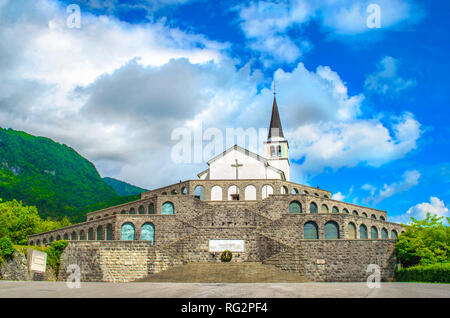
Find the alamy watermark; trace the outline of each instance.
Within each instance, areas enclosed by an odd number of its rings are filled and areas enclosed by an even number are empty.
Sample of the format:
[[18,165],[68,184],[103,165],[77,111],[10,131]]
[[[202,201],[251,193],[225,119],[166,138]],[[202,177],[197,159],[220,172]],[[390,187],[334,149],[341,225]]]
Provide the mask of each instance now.
[[381,28],[381,7],[377,4],[369,4],[366,9],[366,12],[370,14],[369,15],[366,20],[366,23],[367,27],[371,29],[376,28]]
[[79,265],[75,264],[70,264],[67,268],[66,272],[68,275],[66,283],[68,288],[81,288],[81,271]]
[[366,283],[368,288],[372,289],[373,288],[380,288],[381,286],[380,282],[381,280],[381,273],[380,266],[376,264],[369,264],[366,270],[367,273],[371,273],[368,277]]
[[81,28],[81,9],[79,5],[75,4],[72,4],[67,7],[66,12],[70,14],[67,18],[67,27],[72,29],[73,28]]

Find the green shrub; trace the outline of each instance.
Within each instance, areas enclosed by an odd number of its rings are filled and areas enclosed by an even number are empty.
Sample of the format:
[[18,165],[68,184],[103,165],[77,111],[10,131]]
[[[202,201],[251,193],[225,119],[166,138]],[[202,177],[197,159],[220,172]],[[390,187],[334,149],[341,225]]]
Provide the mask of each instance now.
[[221,256],[221,260],[224,262],[230,262],[232,258],[232,252],[227,250],[226,250],[222,252]]
[[3,259],[10,259],[12,258],[15,251],[11,239],[8,237],[4,237],[0,239],[0,245],[1,255]]
[[439,264],[427,265],[419,265],[401,269],[397,271],[396,276],[396,281],[407,282],[431,282],[446,283],[450,283],[450,263],[437,263]]
[[60,258],[62,253],[67,246],[68,242],[64,240],[60,240],[52,243],[47,249],[47,261],[48,265],[52,267],[55,271],[56,275],[58,275],[58,273],[60,265]]

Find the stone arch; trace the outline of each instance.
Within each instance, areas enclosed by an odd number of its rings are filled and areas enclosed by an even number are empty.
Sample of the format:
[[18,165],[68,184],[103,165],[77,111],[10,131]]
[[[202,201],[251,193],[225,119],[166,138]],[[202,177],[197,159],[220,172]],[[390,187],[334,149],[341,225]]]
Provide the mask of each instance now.
[[47,244],[47,239],[45,238],[44,237],[43,242],[44,245]]
[[49,242],[52,243],[54,241],[54,237],[52,236],[50,236]]
[[386,221],[385,217],[384,216],[380,216],[380,220],[382,221]]
[[360,239],[368,239],[367,227],[363,224],[361,224],[359,229],[360,235]]
[[376,239],[380,238],[378,236],[378,229],[374,226],[372,226],[371,229],[371,239]]
[[183,195],[187,195],[188,193],[187,187],[183,186],[181,189],[182,196]]
[[66,232],[63,237],[63,239],[67,241],[69,236],[68,235]]
[[322,204],[321,209],[321,213],[329,213],[329,209],[327,205],[326,204]]
[[126,214],[126,210],[122,210],[121,213],[122,214]]
[[146,241],[150,241],[153,246],[155,243],[155,228],[153,224],[149,222],[145,223],[144,223],[141,228],[141,240]]
[[352,215],[358,216],[359,215],[357,211],[355,210],[353,210]]
[[281,186],[280,189],[280,194],[284,194],[283,195],[290,193],[288,191],[288,188],[285,186]]
[[316,223],[312,221],[310,221],[305,223],[303,228],[304,232],[304,239],[318,239],[318,227]]
[[348,209],[344,208],[343,211],[343,213],[349,214],[349,213]]
[[235,200],[235,201],[239,200],[240,191],[239,187],[235,185],[234,185],[229,186],[227,193],[229,195],[227,196],[228,200]]
[[162,210],[161,214],[166,215],[173,215],[174,213],[174,204],[172,202],[166,201],[162,206]]
[[299,194],[299,190],[296,188],[292,188],[291,193],[292,194]]
[[104,233],[103,228],[101,225],[97,227],[96,234],[96,240],[104,240]]
[[300,202],[295,200],[296,201],[291,201],[289,205],[289,213],[301,213],[302,211],[302,206]]
[[264,185],[262,188],[261,192],[262,198],[263,199],[270,197],[268,196],[272,194],[273,194],[273,187],[270,185]]
[[246,186],[244,191],[245,195],[245,200],[256,200],[256,187],[252,185],[247,185],[249,186]]
[[145,209],[143,205],[140,205],[138,209],[138,214],[145,214]]
[[129,213],[130,215],[135,214],[136,214],[136,212],[133,206],[131,209],[130,207]]
[[222,201],[223,197],[223,194],[222,187],[218,185],[216,185],[211,188],[211,200],[214,201]]
[[79,240],[86,240],[86,238],[84,230],[81,230],[79,233]]
[[339,211],[338,207],[334,206],[333,205],[332,212],[333,213],[339,213]]
[[375,214],[373,214],[372,213],[371,218],[376,220],[377,218]]
[[155,204],[152,202],[150,202],[148,208],[148,214],[155,214]]
[[106,240],[112,240],[113,238],[113,231],[112,224],[107,224],[106,229]]
[[324,195],[324,198],[329,199],[329,196],[328,195]]
[[324,226],[324,233],[325,239],[339,239],[339,225],[334,221],[328,221]]
[[348,225],[348,238],[351,239],[355,239],[357,238],[357,234],[356,225],[352,222],[351,221]]
[[388,230],[386,228],[382,228],[381,233],[381,238],[384,239],[389,239],[389,237]]
[[307,192],[309,191],[304,190],[303,189],[303,194],[306,195],[310,194]]
[[318,212],[318,208],[316,203],[315,202],[311,202],[310,205],[309,213],[312,214],[317,214]]
[[135,228],[134,224],[130,222],[125,222],[121,227],[121,240],[134,240],[135,238]]
[[71,234],[71,240],[73,241],[77,240],[77,234],[74,230]]
[[367,213],[363,212],[362,211],[362,216],[367,218],[368,217]]
[[178,193],[179,192],[175,189],[172,189],[171,192],[172,195],[177,195]]
[[56,236],[56,241],[57,241],[61,240],[61,236],[59,235]]
[[194,197],[202,201],[206,199],[206,193],[205,188],[201,185],[199,185],[195,187],[194,192]]
[[396,230],[395,229],[391,231],[391,239],[397,239],[398,238],[398,234]]

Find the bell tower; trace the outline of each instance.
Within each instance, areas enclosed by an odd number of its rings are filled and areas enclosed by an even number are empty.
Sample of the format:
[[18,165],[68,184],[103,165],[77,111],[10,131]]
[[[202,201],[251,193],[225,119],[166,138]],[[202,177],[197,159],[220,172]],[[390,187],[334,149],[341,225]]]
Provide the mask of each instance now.
[[274,96],[272,112],[268,136],[267,141],[264,143],[265,147],[265,157],[268,161],[270,165],[274,167],[283,171],[285,175],[286,181],[290,181],[290,171],[289,152],[288,154],[289,146],[287,141],[284,137],[279,113],[276,98],[276,93],[274,90]]

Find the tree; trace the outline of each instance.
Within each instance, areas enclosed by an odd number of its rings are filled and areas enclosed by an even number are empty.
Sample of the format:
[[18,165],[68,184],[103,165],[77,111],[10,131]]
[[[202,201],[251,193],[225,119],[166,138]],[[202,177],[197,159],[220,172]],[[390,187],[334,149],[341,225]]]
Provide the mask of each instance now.
[[[396,244],[396,253],[402,265],[406,267],[417,265],[424,265],[440,263],[450,263],[450,227],[443,225],[443,217],[439,217],[428,212],[426,218],[422,220],[417,220],[411,217],[412,223],[408,226],[406,231],[400,235]],[[450,218],[446,218],[447,222],[450,222]]]

